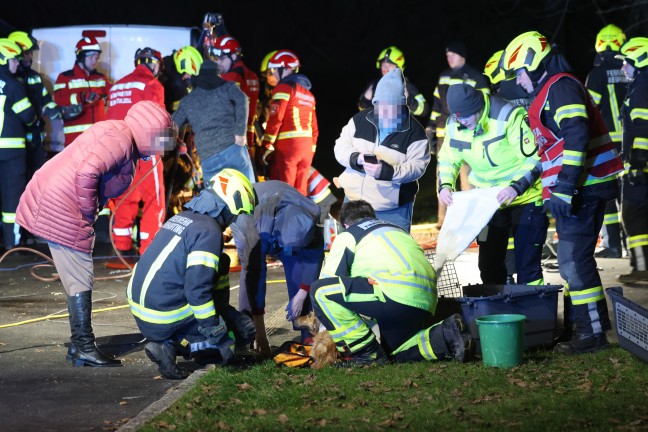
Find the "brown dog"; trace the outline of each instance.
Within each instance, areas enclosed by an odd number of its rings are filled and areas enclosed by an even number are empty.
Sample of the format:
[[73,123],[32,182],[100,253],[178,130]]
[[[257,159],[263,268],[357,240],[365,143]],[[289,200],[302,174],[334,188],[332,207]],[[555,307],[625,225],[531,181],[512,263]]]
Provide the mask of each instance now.
[[311,367],[315,369],[319,369],[329,365],[333,365],[339,359],[340,355],[328,331],[324,330],[320,332],[320,322],[312,311],[308,315],[297,317],[294,322],[296,328],[309,330],[313,336],[313,342],[310,354],[314,361]]

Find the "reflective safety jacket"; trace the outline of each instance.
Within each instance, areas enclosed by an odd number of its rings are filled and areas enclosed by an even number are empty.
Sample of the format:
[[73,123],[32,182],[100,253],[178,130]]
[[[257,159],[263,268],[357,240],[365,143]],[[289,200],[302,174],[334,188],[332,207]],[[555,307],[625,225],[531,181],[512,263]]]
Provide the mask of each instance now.
[[325,262],[320,278],[339,277],[367,277],[373,285],[374,293],[372,300],[384,302],[386,296],[396,302],[435,313],[437,302],[436,274],[418,243],[404,230],[385,221],[371,218],[366,218],[352,225],[344,232],[338,235]]
[[24,86],[9,71],[7,67],[0,67],[0,160],[6,160],[11,159],[25,152],[25,126],[33,124],[35,120],[35,112],[33,107],[27,96]]
[[281,141],[288,140],[303,147],[303,151],[314,152],[319,132],[316,111],[316,101],[310,90],[310,81],[302,74],[292,74],[280,81],[278,85],[273,89],[271,99],[268,118],[262,144],[266,148],[273,148],[281,145]]
[[[51,117],[58,114],[57,106],[54,102],[52,97],[45,86],[40,75],[34,69],[19,66],[16,77],[23,82],[28,97],[34,108],[36,116],[39,118],[43,116]],[[37,122],[27,128],[26,139],[27,144],[32,143],[32,148],[39,147],[43,140],[44,122]]]
[[464,66],[456,70],[449,68],[442,72],[434,92],[432,109],[427,127],[435,131],[437,138],[445,137],[445,127],[450,114],[447,105],[447,92],[450,86],[463,83],[475,88],[486,92],[490,92],[490,88],[486,79],[481,71],[466,63]]
[[622,154],[623,160],[626,164],[626,172],[630,167],[628,166],[632,165],[634,169],[643,169],[644,173],[648,173],[648,72],[641,70],[635,70],[638,74],[630,85],[627,96],[623,104],[622,112],[623,124],[623,150]]
[[[65,146],[68,146],[77,137],[95,123],[106,119],[104,98],[107,96],[109,84],[107,78],[102,74],[96,71],[88,73],[76,63],[73,68],[58,75],[54,88],[54,99],[57,105],[62,106],[67,106],[80,104],[83,105],[83,110],[80,116],[64,122]],[[98,97],[94,102],[90,103],[85,102],[88,96],[92,92],[96,93]]]
[[150,245],[137,263],[127,288],[127,298],[136,321],[143,335],[151,340],[164,340],[172,336],[176,331],[195,318],[202,327],[214,326],[218,324],[218,313],[222,312],[227,303],[224,294],[219,297],[214,292],[218,279],[219,258],[222,251],[222,229],[215,219],[207,215],[190,211],[184,211],[170,218],[158,232]]
[[601,63],[596,66],[588,75],[586,80],[585,85],[595,103],[599,108],[605,124],[608,129],[611,138],[617,145],[617,150],[620,150],[620,145],[622,137],[622,127],[620,115],[620,110],[627,91],[628,84],[630,82],[622,70],[623,61],[615,58],[613,52],[608,54],[604,53],[600,54]]
[[258,76],[251,70],[240,59],[232,65],[228,73],[221,75],[221,78],[228,81],[232,81],[237,83],[242,91],[248,98],[249,105],[247,129],[247,141],[249,146],[253,146],[255,142],[255,134],[254,123],[256,119],[256,112],[259,96],[260,86]]
[[112,85],[108,93],[108,102],[107,119],[112,120],[124,120],[128,111],[134,104],[143,100],[149,100],[158,104],[162,107],[165,107],[164,100],[164,88],[146,65],[142,64],[137,66],[133,72],[125,76]]
[[317,170],[311,166],[308,181],[308,197],[316,203],[322,202],[327,196],[331,195],[330,186],[330,182]]
[[559,73],[550,77],[543,84],[528,111],[529,119],[542,162],[543,199],[548,200],[553,191],[570,196],[574,195],[576,189],[585,186],[595,187],[588,190],[594,194],[597,189],[616,190],[616,176],[623,168],[619,156],[603,122],[600,112],[593,102],[582,83],[575,77],[566,73]]
[[531,131],[525,119],[526,113],[522,107],[518,107],[497,96],[490,96],[482,93],[485,103],[482,116],[479,120],[475,130],[469,130],[453,118],[449,118],[446,130],[446,138],[438,156],[439,178],[439,188],[447,187],[454,190],[457,176],[464,161],[471,167],[469,182],[477,188],[502,187],[512,186],[519,193],[512,204],[519,205],[540,200],[541,192],[539,158]]

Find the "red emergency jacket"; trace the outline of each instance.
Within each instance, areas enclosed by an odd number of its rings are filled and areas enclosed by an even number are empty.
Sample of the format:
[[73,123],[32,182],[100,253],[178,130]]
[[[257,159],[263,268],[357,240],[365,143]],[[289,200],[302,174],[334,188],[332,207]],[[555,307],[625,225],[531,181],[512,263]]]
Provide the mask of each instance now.
[[162,85],[156,78],[148,67],[142,64],[137,66],[133,72],[125,76],[112,85],[108,93],[108,102],[107,119],[112,120],[123,120],[133,104],[143,100],[149,100],[158,104],[164,108],[164,89]]
[[[64,124],[65,142],[66,147],[75,140],[80,134],[86,130],[93,124],[106,119],[104,98],[107,96],[109,85],[107,78],[102,74],[96,71],[88,73],[76,63],[72,69],[64,72],[59,75],[54,86],[54,99],[57,105],[62,106],[68,106],[78,104],[84,105],[81,115],[71,120],[66,120]],[[86,99],[91,92],[96,93],[98,97],[93,103],[85,103]]]
[[312,93],[302,85],[298,74],[294,74],[295,78],[291,79],[292,75],[284,79],[273,89],[271,98],[270,113],[263,139],[262,145],[267,148],[281,146],[281,141],[290,140],[297,144],[303,145],[305,151],[314,152],[319,132],[315,110],[316,102]]
[[260,86],[258,77],[255,73],[245,66],[241,59],[232,65],[229,72],[221,76],[224,80],[236,82],[245,95],[248,97],[249,103],[249,109],[247,131],[247,137],[248,145],[253,146],[254,144],[254,137],[255,131],[254,124],[256,117],[256,109],[259,97]]

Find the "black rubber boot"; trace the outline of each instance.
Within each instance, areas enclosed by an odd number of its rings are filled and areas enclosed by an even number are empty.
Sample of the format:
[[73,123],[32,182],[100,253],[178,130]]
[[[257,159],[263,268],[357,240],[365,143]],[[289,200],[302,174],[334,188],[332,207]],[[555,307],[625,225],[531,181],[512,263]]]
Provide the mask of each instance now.
[[[72,361],[72,359],[77,349],[73,342],[71,341],[67,351],[66,358],[67,361]],[[70,321],[71,321],[72,312],[71,309],[71,304],[74,302],[70,302],[68,298],[68,313]]]
[[113,367],[122,366],[121,361],[108,356],[101,352],[96,345],[91,323],[91,315],[92,305],[91,298],[92,294],[91,291],[85,291],[73,296],[68,296],[68,307],[70,312],[71,338],[71,346],[67,353],[71,355],[71,359],[74,367],[86,366],[99,367]]
[[471,336],[463,319],[460,314],[455,314],[441,322],[443,334],[448,350],[454,359],[460,362],[467,362],[472,356],[473,341]]
[[567,355],[575,355],[595,352],[611,347],[604,333],[599,334],[576,334],[571,341],[557,344],[554,349],[554,352]]
[[563,330],[560,336],[559,336],[552,341],[554,346],[558,344],[571,341],[574,335],[574,323],[571,318],[571,300],[567,297],[563,297]]
[[176,362],[176,357],[178,353],[178,350],[174,343],[170,341],[157,342],[151,341],[145,345],[145,352],[151,361],[157,364],[159,372],[164,378],[178,380],[187,378],[190,374],[190,372],[179,367]]

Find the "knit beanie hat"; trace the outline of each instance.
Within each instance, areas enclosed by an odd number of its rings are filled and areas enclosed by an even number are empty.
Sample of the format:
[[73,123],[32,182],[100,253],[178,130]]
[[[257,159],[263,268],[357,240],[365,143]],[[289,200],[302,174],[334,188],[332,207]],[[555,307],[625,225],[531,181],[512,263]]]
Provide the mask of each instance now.
[[484,99],[481,91],[477,90],[470,86],[462,83],[462,84],[451,85],[447,92],[446,100],[450,113],[459,117],[468,117],[478,112],[484,105]]
[[404,83],[401,69],[395,68],[383,76],[377,84],[374,96],[372,100],[373,105],[379,102],[385,102],[395,104],[405,104]]
[[211,60],[205,60],[202,64],[200,68],[199,74],[210,75],[218,75],[219,71],[219,68],[217,63]]
[[446,52],[452,52],[457,54],[464,58],[464,59],[467,58],[467,49],[465,45],[462,41],[456,40],[454,40],[449,43],[446,48]]

